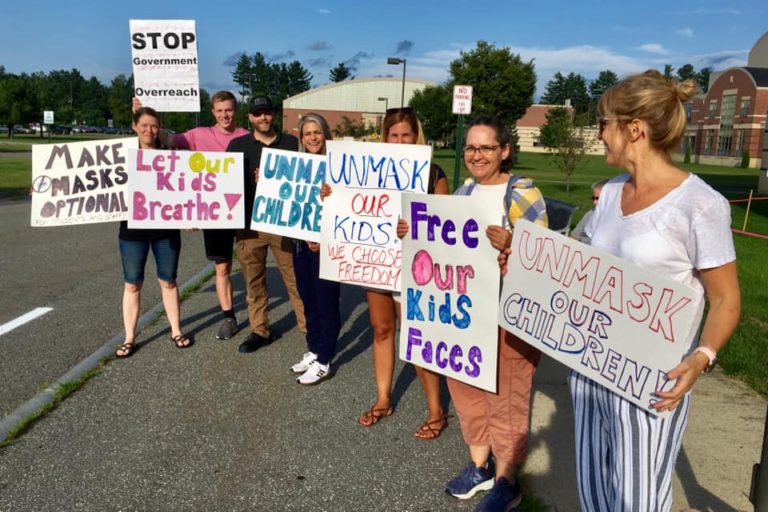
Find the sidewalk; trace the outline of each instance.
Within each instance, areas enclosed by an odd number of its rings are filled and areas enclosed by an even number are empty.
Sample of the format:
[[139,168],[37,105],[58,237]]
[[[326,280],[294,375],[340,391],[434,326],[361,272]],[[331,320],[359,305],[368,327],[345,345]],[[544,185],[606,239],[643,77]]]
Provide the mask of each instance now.
[[[370,346],[371,334],[362,290],[344,286],[342,296],[343,328],[333,378],[315,387],[299,387],[287,369],[306,349],[275,267],[269,266],[270,316],[274,330],[282,338],[252,354],[238,354],[237,347],[248,333],[239,273],[235,282],[241,332],[231,341],[212,340],[220,317],[212,281],[182,304],[185,331],[195,334],[195,346],[182,351],[172,346],[163,319],[146,329],[139,337],[141,348],[128,360],[110,361],[100,373],[0,453],[0,511],[134,511],[301,511],[471,511],[478,499],[459,502],[442,493],[443,484],[468,462],[455,416],[439,440],[422,442],[412,435],[427,413],[422,392],[412,368],[397,362],[394,415],[369,429],[358,426],[355,418],[373,403],[375,393]],[[717,511],[752,510],[747,498],[751,469],[760,456],[766,401],[721,375],[705,376],[697,386],[687,438],[679,462],[674,511],[689,507]],[[574,473],[571,411],[563,366],[544,358],[536,379],[530,456],[527,469],[535,493],[555,511],[578,511]]]

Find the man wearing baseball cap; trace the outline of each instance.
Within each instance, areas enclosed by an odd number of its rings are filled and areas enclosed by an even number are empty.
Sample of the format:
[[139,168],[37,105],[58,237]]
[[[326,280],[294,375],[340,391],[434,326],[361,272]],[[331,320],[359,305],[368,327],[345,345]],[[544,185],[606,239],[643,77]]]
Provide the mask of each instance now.
[[[240,346],[239,351],[245,353],[252,352],[271,341],[271,334],[267,314],[268,296],[266,282],[266,269],[267,249],[271,249],[294,309],[298,326],[302,332],[306,332],[306,328],[303,305],[297,290],[292,260],[291,240],[286,237],[251,230],[247,227],[236,232],[236,243],[237,253],[245,279],[248,313],[252,332]],[[274,125],[275,110],[271,99],[262,95],[252,96],[249,105],[249,119],[253,129],[252,133],[232,139],[227,148],[227,152],[241,152],[244,156],[244,196],[246,211],[246,222],[250,222],[257,183],[259,176],[259,165],[263,148],[274,148],[293,151],[298,151],[298,140],[294,136],[276,131]]]

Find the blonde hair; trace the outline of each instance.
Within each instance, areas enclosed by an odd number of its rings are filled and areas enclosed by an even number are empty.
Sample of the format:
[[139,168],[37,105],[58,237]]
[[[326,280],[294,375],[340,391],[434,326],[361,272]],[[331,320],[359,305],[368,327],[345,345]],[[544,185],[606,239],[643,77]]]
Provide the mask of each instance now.
[[607,90],[600,99],[598,106],[598,114],[615,116],[625,123],[633,119],[639,119],[645,121],[649,127],[649,139],[652,147],[665,152],[677,147],[684,133],[686,124],[686,113],[683,105],[698,92],[698,85],[695,80],[689,79],[681,82],[675,79],[666,77],[656,70],[648,70],[643,73],[629,76]]
[[331,130],[325,118],[318,114],[313,113],[309,113],[302,116],[298,126],[299,151],[302,152],[307,152],[306,151],[301,141],[304,125],[311,122],[319,125],[326,141],[332,140]]

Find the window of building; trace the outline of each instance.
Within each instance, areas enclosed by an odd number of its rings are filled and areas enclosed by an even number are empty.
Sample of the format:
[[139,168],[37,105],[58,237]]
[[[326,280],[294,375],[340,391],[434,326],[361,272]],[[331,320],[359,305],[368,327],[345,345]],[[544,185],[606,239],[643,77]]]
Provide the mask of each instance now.
[[733,129],[732,125],[721,125],[718,138],[717,156],[728,156],[731,154],[731,150],[733,135]]
[[712,153],[713,130],[705,130],[704,139],[704,155],[711,155]]
[[745,117],[749,115],[750,111],[751,98],[749,97],[742,97],[741,102],[740,115],[741,117]]
[[708,117],[710,118],[714,118],[716,114],[717,110],[717,100],[711,100],[709,106]]

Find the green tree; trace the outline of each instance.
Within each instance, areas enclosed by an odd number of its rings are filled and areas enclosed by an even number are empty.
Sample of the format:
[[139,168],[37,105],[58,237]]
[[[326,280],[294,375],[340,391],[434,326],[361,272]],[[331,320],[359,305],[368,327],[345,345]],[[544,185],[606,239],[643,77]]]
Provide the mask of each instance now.
[[431,141],[440,141],[445,145],[456,127],[456,117],[452,112],[452,90],[445,85],[428,86],[422,90],[416,92],[408,103],[418,114],[423,126],[425,137]]
[[665,64],[663,75],[667,78],[672,78],[673,76],[674,67],[673,66],[669,64]]
[[339,64],[330,70],[329,77],[330,82],[341,82],[347,80],[352,80],[355,78],[352,74],[351,70],[348,68],[344,62],[340,62]]
[[360,139],[371,135],[376,131],[376,127],[361,121],[355,121],[346,116],[342,116],[342,122],[333,128],[332,131],[335,137],[353,137],[356,139]]
[[700,89],[702,93],[707,93],[710,78],[713,68],[709,67],[705,67],[700,70],[697,74],[696,78],[698,82]]
[[540,142],[549,149],[555,166],[566,176],[566,190],[569,194],[572,177],[582,162],[591,144],[587,138],[584,126],[575,124],[569,112],[563,108],[554,108],[547,113],[547,123],[540,129]]
[[37,120],[38,105],[37,100],[30,76],[24,73],[20,75],[6,74],[0,80],[0,121],[9,127],[8,136],[12,138],[13,132],[12,128],[14,124],[23,124],[35,121]]
[[[513,54],[508,47],[498,48],[486,41],[479,41],[475,49],[465,52],[461,52],[461,56],[450,64],[451,79],[447,85],[451,90],[454,84],[473,86],[473,96],[472,115],[495,115],[514,130],[515,124],[525,113],[528,107],[532,104],[536,81],[536,76],[533,59],[525,63],[518,54]],[[516,133],[513,142],[513,150],[516,150]]]
[[697,80],[697,74],[695,70],[693,65],[689,64],[685,64],[679,68],[678,67],[677,73],[677,77],[680,81],[684,81],[690,79]]
[[589,90],[590,95],[593,102],[597,102],[604,92],[609,88],[616,84],[619,80],[617,75],[613,72],[609,70],[604,70],[599,73],[597,78],[590,83]]
[[126,128],[131,126],[132,118],[132,108],[131,103],[134,87],[133,76],[127,77],[123,74],[118,74],[112,81],[108,90],[108,104],[115,128],[116,127]]
[[542,96],[541,101],[542,103],[554,105],[564,105],[569,99],[576,113],[584,113],[589,110],[590,98],[587,88],[586,81],[582,75],[571,72],[567,76],[563,76],[561,72],[557,72],[549,82],[545,85],[545,92]]
[[549,149],[555,148],[563,144],[568,134],[569,127],[571,122],[571,115],[567,109],[558,107],[549,110],[546,115],[546,123],[540,129],[540,136],[539,140],[542,145]]

